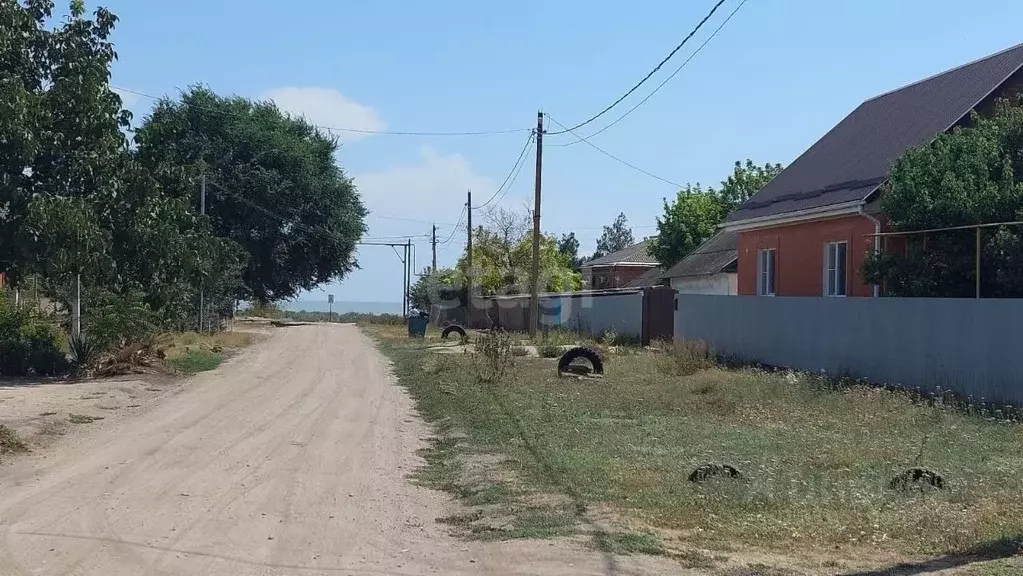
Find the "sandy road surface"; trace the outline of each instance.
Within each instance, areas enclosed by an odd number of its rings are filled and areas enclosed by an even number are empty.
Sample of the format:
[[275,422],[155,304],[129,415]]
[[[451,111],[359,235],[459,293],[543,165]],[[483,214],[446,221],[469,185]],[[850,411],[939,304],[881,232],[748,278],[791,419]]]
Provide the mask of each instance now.
[[647,557],[612,558],[570,543],[532,542],[483,543],[462,541],[448,535],[434,520],[453,511],[454,504],[443,494],[414,486],[404,478],[420,463],[415,453],[430,432],[413,413],[412,402],[390,377],[386,362],[354,326],[320,325],[284,329],[212,373],[195,378],[179,393],[144,413],[68,439],[53,450],[32,455],[0,468],[0,574],[178,575],[393,574],[677,574],[683,571],[671,561]]

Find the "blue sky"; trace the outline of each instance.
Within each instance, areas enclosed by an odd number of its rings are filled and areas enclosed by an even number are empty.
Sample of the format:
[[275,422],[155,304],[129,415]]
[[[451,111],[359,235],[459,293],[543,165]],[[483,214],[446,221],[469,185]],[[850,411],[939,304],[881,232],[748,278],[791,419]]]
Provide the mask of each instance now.
[[[523,0],[518,2],[354,0],[288,3],[253,0],[148,2],[113,0],[102,3],[121,18],[114,39],[119,56],[112,84],[150,94],[172,94],[192,83],[205,83],[219,92],[275,99],[279,105],[322,125],[396,131],[471,131],[532,127],[539,107],[564,124],[578,122],[606,106],[641,78],[688,33],[710,8],[714,0],[560,1]],[[749,0],[728,24],[670,83],[619,124],[593,138],[594,144],[668,181],[718,183],[737,159],[788,163],[866,98],[1019,43],[1023,3],[1006,0],[957,1],[953,0]],[[371,211],[369,237],[429,233],[430,221],[438,222],[440,240],[448,238],[470,187],[475,198],[488,198],[508,173],[528,135],[518,134],[455,138],[344,135],[338,162],[354,179]],[[558,147],[574,138],[550,136],[544,151],[542,228],[553,233],[575,231],[585,251],[592,251],[601,227],[624,211],[638,238],[653,234],[654,220],[676,188],[611,160],[584,144]],[[365,247],[358,253],[362,268],[340,283],[302,297],[323,301],[329,291],[340,301],[401,301],[401,265],[389,248]],[[622,106],[580,132],[586,135],[617,117],[656,86],[701,43],[742,0],[727,0],[712,20],[666,67]],[[501,203],[521,210],[532,197],[532,157]],[[464,230],[439,249],[439,265],[453,265],[464,245]],[[128,95],[125,99],[140,120],[152,102]],[[419,267],[428,264],[429,243],[417,238]]]

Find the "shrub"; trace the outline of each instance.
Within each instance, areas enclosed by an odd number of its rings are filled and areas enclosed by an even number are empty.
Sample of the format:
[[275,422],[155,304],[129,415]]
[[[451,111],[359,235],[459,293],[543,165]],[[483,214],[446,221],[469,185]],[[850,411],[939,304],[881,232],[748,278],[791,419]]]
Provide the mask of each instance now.
[[499,381],[504,378],[512,361],[511,335],[503,331],[493,331],[477,336],[474,343],[473,362],[477,378],[481,381],[491,383]]
[[11,376],[23,376],[33,372],[40,375],[53,375],[62,373],[67,367],[66,359],[60,349],[60,335],[56,328],[29,313],[16,309],[4,296],[0,294],[0,375]]
[[79,370],[83,370],[87,367],[92,364],[96,357],[96,349],[91,340],[84,334],[72,335],[69,339],[69,350],[72,364]]
[[157,331],[157,318],[143,300],[141,293],[131,293],[120,295],[107,293],[100,296],[88,316],[85,328],[94,347],[99,351],[107,351],[122,348],[135,342],[145,342],[152,338]]
[[714,353],[704,341],[689,341],[684,340],[664,343],[657,347],[662,351],[658,356],[657,361],[658,370],[665,374],[675,376],[687,376],[711,367],[715,364]]
[[511,349],[512,355],[518,357],[523,357],[529,355],[529,350],[522,346],[516,346]]

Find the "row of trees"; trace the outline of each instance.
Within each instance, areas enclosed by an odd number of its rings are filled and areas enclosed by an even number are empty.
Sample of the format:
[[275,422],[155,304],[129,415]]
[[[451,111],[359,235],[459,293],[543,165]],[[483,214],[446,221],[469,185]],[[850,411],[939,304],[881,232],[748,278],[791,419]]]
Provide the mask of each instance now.
[[[133,310],[126,316],[148,326],[175,328],[195,327],[200,286],[213,313],[230,310],[236,300],[267,302],[291,297],[302,290],[345,275],[355,267],[354,246],[365,231],[365,211],[353,182],[336,165],[337,140],[300,119],[283,114],[273,103],[220,96],[203,87],[193,87],[176,99],[161,99],[138,126],[109,83],[111,65],[116,56],[111,37],[118,18],[103,7],[87,17],[82,0],[73,0],[66,18],[55,18],[53,1],[0,2],[0,202],[0,268],[16,286],[30,277],[40,282],[43,293],[70,309],[78,277],[86,288],[82,296],[91,319],[109,307]],[[206,215],[199,213],[202,179],[207,182]]]

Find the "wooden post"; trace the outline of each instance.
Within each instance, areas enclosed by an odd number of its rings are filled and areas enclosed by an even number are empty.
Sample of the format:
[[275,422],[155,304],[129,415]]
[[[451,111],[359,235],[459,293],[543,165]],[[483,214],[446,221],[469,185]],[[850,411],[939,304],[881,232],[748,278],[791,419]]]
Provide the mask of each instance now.
[[976,240],[975,253],[975,297],[979,300],[981,290],[980,285],[981,255],[981,228],[978,226],[975,230],[976,234],[975,236]]

